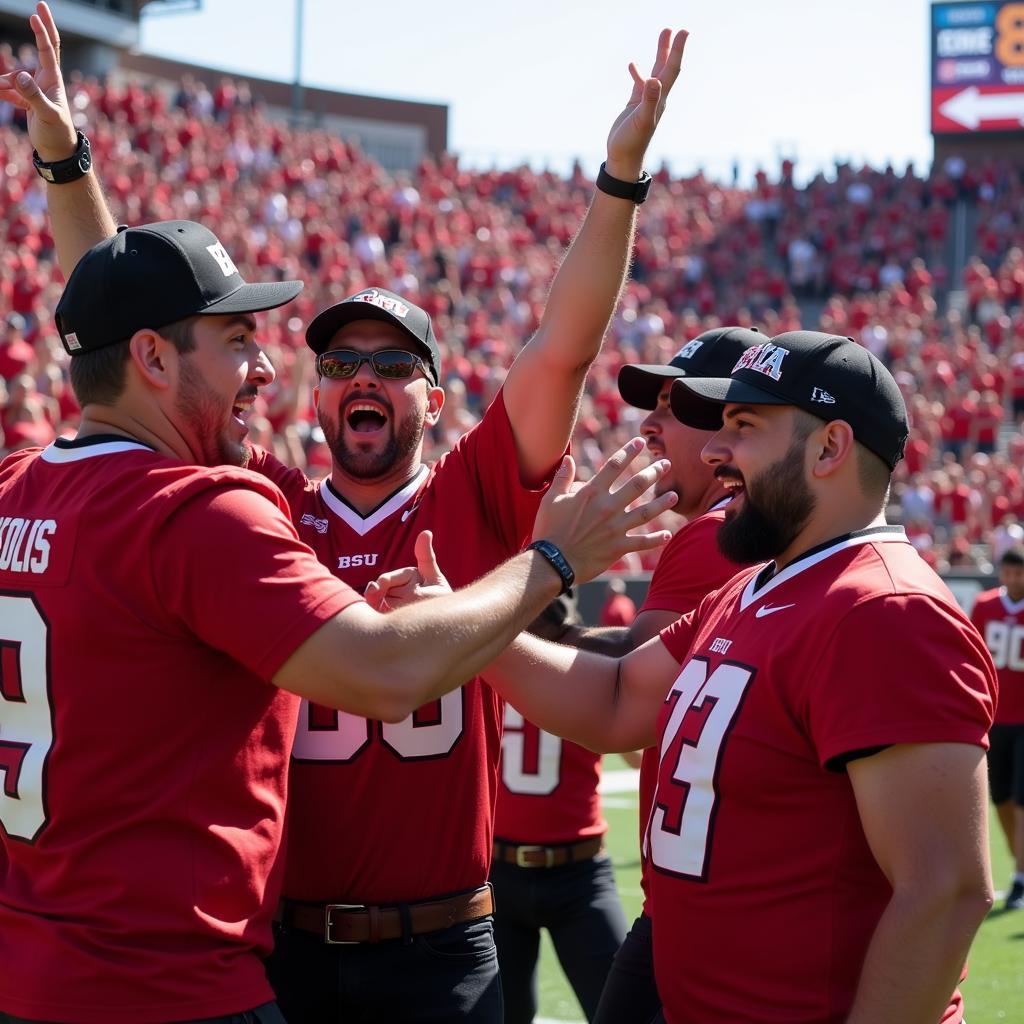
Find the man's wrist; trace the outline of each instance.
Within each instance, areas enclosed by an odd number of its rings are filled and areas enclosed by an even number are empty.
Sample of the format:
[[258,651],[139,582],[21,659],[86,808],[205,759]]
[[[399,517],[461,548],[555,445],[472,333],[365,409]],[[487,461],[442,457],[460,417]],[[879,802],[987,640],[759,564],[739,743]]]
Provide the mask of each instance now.
[[575,575],[574,571],[562,552],[553,542],[544,539],[535,541],[528,546],[528,550],[536,550],[545,560],[558,576],[561,582],[560,594],[564,594],[571,589],[575,580]]
[[631,182],[639,180],[643,172],[643,162],[620,159],[617,160],[609,156],[603,164],[608,174],[618,179]]
[[53,146],[43,145],[36,147],[36,151],[43,162],[50,163],[58,162],[72,157],[76,152],[78,145],[78,137],[76,131],[68,137],[67,143]]

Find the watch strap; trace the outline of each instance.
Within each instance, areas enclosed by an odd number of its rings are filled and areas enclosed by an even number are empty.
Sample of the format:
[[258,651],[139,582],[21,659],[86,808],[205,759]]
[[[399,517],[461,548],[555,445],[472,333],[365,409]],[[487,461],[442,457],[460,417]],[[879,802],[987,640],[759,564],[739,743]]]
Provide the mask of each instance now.
[[641,173],[639,180],[632,182],[625,181],[614,177],[607,172],[605,163],[602,161],[595,183],[597,189],[613,197],[630,200],[637,205],[642,204],[647,198],[652,182],[651,175],[645,171]]
[[86,175],[92,166],[91,146],[89,140],[82,131],[77,132],[78,143],[75,151],[71,156],[58,161],[46,162],[42,160],[37,152],[33,149],[33,163],[37,172],[43,179],[52,184],[63,184],[72,182]]
[[555,544],[547,540],[539,540],[529,544],[527,550],[535,550],[543,556],[555,570],[561,579],[562,583],[560,594],[564,594],[570,590],[575,580],[575,573],[561,551]]

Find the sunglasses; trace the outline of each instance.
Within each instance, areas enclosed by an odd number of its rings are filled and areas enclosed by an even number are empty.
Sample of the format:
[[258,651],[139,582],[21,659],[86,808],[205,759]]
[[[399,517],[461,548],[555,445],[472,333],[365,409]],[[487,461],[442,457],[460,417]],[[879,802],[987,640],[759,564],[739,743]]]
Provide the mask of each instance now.
[[322,353],[316,359],[316,369],[319,376],[332,380],[343,380],[353,378],[364,363],[369,363],[377,377],[386,380],[398,380],[409,379],[419,368],[429,379],[433,379],[429,369],[422,359],[407,351],[395,349],[388,349],[366,354],[353,350],[341,349]]

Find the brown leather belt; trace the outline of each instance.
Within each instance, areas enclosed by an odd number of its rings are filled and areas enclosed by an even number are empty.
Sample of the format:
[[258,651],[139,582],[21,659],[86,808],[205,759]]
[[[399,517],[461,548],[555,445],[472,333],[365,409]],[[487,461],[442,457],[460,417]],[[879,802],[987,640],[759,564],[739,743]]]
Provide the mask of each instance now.
[[326,944],[347,944],[372,943],[442,930],[456,924],[477,920],[493,913],[494,903],[491,888],[489,883],[479,889],[447,898],[392,906],[374,906],[351,904],[314,904],[282,899],[273,919],[283,925],[320,935]]
[[514,865],[523,868],[552,868],[593,859],[603,850],[603,836],[596,836],[579,842],[552,846],[536,845],[514,845],[499,839],[494,840],[493,855],[495,860]]

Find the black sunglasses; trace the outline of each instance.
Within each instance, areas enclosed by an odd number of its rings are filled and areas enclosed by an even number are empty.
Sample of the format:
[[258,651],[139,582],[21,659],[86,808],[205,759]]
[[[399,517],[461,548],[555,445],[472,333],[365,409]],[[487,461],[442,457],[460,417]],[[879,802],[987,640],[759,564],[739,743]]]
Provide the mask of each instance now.
[[432,379],[429,369],[422,359],[412,353],[403,350],[393,349],[380,350],[369,354],[347,349],[323,352],[316,359],[316,370],[320,377],[335,380],[352,379],[364,363],[369,363],[377,377],[388,380],[400,380],[410,378],[419,367],[428,378]]

